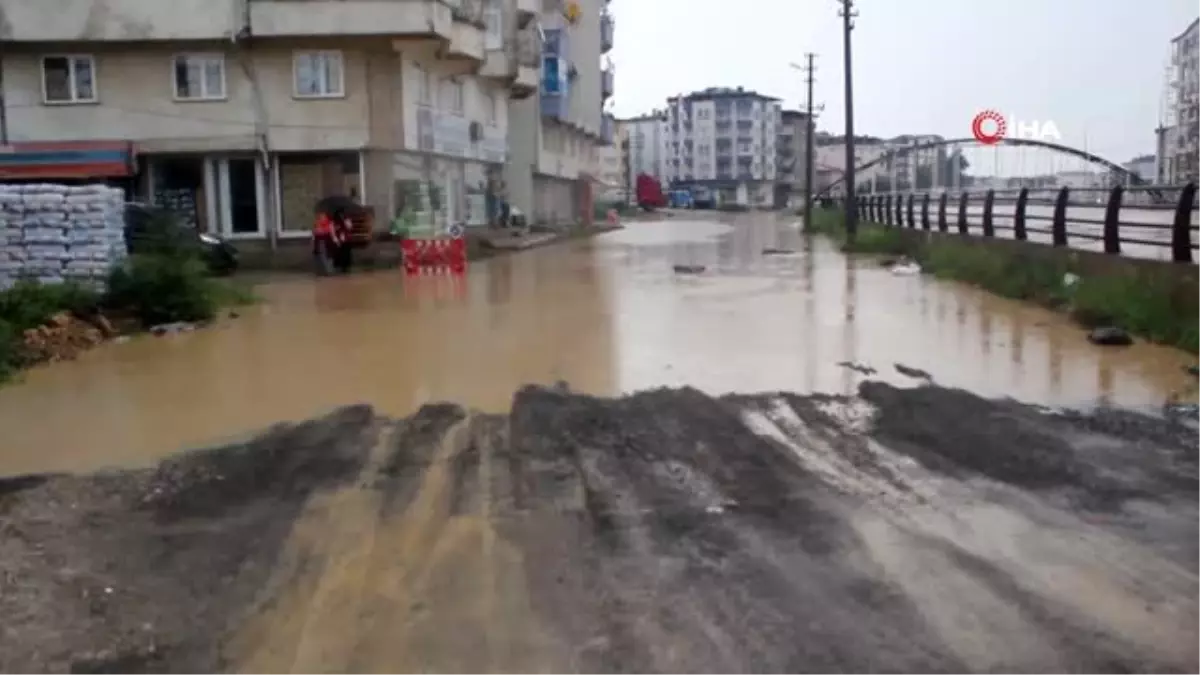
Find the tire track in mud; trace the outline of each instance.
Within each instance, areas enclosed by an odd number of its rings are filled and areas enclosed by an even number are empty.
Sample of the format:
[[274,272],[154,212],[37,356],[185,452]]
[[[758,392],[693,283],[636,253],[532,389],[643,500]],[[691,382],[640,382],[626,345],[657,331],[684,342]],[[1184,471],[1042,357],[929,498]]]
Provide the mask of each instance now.
[[0,480],[0,613],[19,618],[0,629],[0,665],[5,670],[149,670],[533,672],[1192,671],[1198,667],[1195,429],[1127,413],[1060,414],[932,386],[907,391],[868,382],[856,398],[775,394],[714,398],[692,389],[651,391],[608,400],[530,386],[515,394],[510,415],[479,415],[450,404],[427,405],[405,420],[383,419],[363,406],[277,430],[242,446],[188,455],[155,470],[84,477],[30,477]]

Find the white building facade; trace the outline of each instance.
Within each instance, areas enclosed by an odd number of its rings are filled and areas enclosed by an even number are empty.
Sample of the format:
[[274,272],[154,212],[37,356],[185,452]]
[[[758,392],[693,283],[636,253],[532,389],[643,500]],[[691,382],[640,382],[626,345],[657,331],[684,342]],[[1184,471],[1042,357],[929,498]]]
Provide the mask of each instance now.
[[1171,42],[1171,60],[1165,105],[1165,118],[1157,131],[1157,182],[1167,184],[1178,184],[1198,180],[1198,155],[1200,151],[1200,19],[1196,19]]
[[3,28],[4,143],[13,149],[0,160],[0,179],[105,179],[124,185],[131,196],[172,208],[200,228],[239,239],[307,238],[314,201],[330,194],[350,194],[375,209],[377,222],[407,208],[438,224],[485,225],[495,184],[508,157],[509,101],[536,93],[539,61],[518,54],[519,28],[535,16],[532,0],[414,0],[406,2],[261,0],[104,0],[52,3],[0,0]]
[[740,88],[712,88],[669,99],[664,118],[660,123],[662,177],[669,186],[710,190],[719,203],[734,203],[747,206],[770,206],[773,202],[778,172],[777,144],[780,132],[781,110],[780,100]]
[[594,200],[599,163],[598,146],[613,144],[615,129],[614,119],[603,111],[605,103],[613,95],[614,69],[601,59],[613,47],[614,21],[607,0],[540,0],[536,20],[544,37],[540,51],[542,67],[539,96],[511,103],[509,114],[512,158],[504,173],[507,196],[512,204],[530,214],[532,222],[558,225],[571,223],[590,217],[590,203]]
[[667,127],[665,111],[655,111],[648,115],[626,119],[619,121],[620,133],[624,139],[623,158],[626,165],[626,188],[630,194],[635,194],[636,176],[643,174],[649,175],[660,181],[664,186],[668,183],[664,171],[664,134]]

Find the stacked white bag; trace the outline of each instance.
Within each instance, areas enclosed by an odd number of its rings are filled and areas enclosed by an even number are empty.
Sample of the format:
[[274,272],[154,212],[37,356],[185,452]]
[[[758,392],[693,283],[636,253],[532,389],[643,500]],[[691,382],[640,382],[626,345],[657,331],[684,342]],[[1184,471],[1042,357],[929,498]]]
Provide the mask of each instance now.
[[43,283],[80,282],[100,287],[111,268],[125,259],[127,253],[124,238],[124,194],[120,189],[99,185],[73,187],[53,184],[31,184],[27,185],[0,185],[0,289],[11,287],[19,278],[30,278]]

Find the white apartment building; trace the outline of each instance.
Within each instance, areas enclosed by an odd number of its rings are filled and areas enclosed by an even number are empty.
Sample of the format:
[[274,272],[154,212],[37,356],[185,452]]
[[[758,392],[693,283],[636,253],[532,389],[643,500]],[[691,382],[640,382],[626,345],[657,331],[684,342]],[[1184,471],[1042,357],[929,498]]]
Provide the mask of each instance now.
[[1200,150],[1200,19],[1196,19],[1185,30],[1171,41],[1171,64],[1167,90],[1165,117],[1157,131],[1157,183],[1176,184],[1198,180],[1198,154]]
[[739,88],[712,88],[668,99],[665,119],[660,124],[664,183],[674,186],[709,188],[720,202],[769,207],[773,203],[777,173],[777,144],[781,120],[780,100]]
[[537,18],[544,41],[541,51],[543,69],[539,96],[510,103],[510,145],[514,155],[504,174],[509,200],[538,223],[564,224],[590,217],[595,188],[593,172],[599,164],[597,146],[612,143],[615,130],[614,120],[603,112],[604,102],[613,95],[614,73],[611,64],[602,64],[602,58],[613,46],[614,21],[606,0],[540,0]]
[[4,106],[2,140],[12,151],[0,156],[0,180],[49,179],[105,179],[125,185],[131,196],[174,208],[202,229],[241,239],[279,240],[308,237],[315,199],[332,194],[355,194],[385,222],[398,210],[409,207],[434,223],[486,224],[488,199],[509,156],[509,101],[537,93],[539,58],[536,49],[518,50],[521,35],[530,44],[536,0],[407,0],[399,3],[362,0],[65,0],[54,2],[1,0]]
[[628,143],[622,148],[627,169],[625,179],[627,188],[631,195],[635,193],[636,177],[641,174],[647,174],[659,180],[665,186],[667,182],[664,172],[664,133],[667,127],[665,111],[657,110],[648,115],[626,119],[618,121],[620,133]]

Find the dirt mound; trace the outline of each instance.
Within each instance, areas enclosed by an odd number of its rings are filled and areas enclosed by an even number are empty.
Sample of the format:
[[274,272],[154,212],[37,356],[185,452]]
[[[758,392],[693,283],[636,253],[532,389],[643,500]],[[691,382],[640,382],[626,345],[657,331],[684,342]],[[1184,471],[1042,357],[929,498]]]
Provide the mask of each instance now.
[[610,400],[573,393],[566,387],[527,387],[515,394],[509,415],[481,415],[452,404],[428,405],[404,420],[384,420],[365,406],[347,407],[315,421],[279,427],[247,443],[180,456],[150,470],[0,478],[0,669],[7,671],[421,671],[486,672],[1195,671],[1197,552],[1195,428],[1126,412],[1059,413],[932,386],[906,390],[868,382],[857,397],[778,394],[712,397],[694,389],[654,390]]
[[79,353],[95,346],[116,335],[116,331],[108,320],[98,315],[90,322],[65,312],[54,315],[45,325],[26,330],[22,337],[22,361],[29,363],[51,362],[74,359]]
[[223,669],[220,647],[232,623],[255,603],[299,509],[311,493],[343,484],[358,474],[378,422],[369,408],[356,406],[304,424],[281,426],[246,444],[187,454],[153,469],[103,473],[91,476],[30,476],[0,479],[0,614],[6,618],[0,636],[0,670],[8,672],[103,672],[210,671]]

